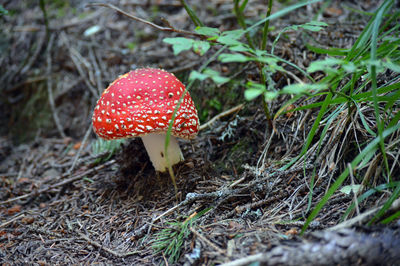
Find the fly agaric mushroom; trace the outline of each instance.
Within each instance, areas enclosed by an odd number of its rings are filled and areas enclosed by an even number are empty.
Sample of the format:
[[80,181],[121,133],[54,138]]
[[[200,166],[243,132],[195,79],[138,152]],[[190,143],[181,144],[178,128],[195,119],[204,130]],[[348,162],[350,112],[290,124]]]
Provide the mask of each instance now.
[[[105,139],[115,139],[137,137],[141,137],[150,159],[156,171],[164,172],[168,167],[164,153],[165,147],[166,133],[174,111],[180,98],[185,90],[185,86],[172,74],[160,69],[145,68],[135,70],[120,76],[104,91],[95,108],[92,119],[94,131],[99,136]],[[197,135],[199,124],[196,107],[187,91],[176,114],[167,151],[170,164],[174,165],[184,159],[176,138],[192,139]]]

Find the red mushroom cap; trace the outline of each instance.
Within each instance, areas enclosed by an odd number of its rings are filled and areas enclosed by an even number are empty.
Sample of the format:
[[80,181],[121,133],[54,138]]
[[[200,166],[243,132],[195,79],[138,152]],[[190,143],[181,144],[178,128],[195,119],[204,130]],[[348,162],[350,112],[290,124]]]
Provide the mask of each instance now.
[[[142,136],[151,133],[159,133],[166,132],[174,110],[180,98],[185,90],[185,86],[172,74],[160,69],[145,68],[135,70],[120,76],[113,82],[109,86],[103,93],[97,103],[92,117],[93,127],[96,134],[105,139],[113,139]],[[189,139],[194,138],[197,134],[199,127],[199,123],[196,109],[188,91],[186,93],[176,115],[172,130],[172,135],[182,138]]]

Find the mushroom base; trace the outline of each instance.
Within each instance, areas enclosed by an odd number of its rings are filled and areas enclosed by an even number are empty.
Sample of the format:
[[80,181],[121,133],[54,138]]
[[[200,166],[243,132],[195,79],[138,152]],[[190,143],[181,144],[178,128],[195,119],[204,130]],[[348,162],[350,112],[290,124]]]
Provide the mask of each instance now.
[[[160,134],[152,133],[154,134],[149,134],[145,136],[141,136],[141,138],[145,147],[149,157],[156,171],[163,172],[168,169],[168,165],[166,160],[165,151],[165,142],[166,134]],[[184,158],[177,141],[175,137],[171,135],[170,138],[169,145],[167,150],[169,162],[170,162],[171,166],[183,160]]]

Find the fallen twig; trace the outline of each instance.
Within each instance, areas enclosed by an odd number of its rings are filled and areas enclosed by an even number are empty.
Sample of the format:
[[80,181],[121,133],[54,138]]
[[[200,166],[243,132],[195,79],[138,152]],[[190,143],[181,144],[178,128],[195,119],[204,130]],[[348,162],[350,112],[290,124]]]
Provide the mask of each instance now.
[[125,253],[121,253],[117,251],[115,251],[109,248],[105,247],[99,243],[91,239],[83,233],[77,232],[80,238],[84,239],[86,241],[91,245],[101,249],[114,256],[120,258],[122,258],[133,255],[140,253],[138,251],[134,251]]
[[[47,86],[48,98],[52,113],[54,122],[55,122],[57,130],[62,138],[66,137],[63,127],[60,122],[55,105],[53,94],[53,79],[51,78],[47,78]],[[52,47],[54,42],[55,36],[54,34],[51,34],[49,40],[46,58],[47,67],[46,68],[46,77],[50,77],[52,73],[52,60],[51,55]]]
[[89,128],[87,130],[79,148],[71,166],[68,170],[67,172],[68,174],[72,173],[73,170],[80,156],[80,154],[89,136],[92,129],[92,125],[90,124]]
[[219,253],[221,254],[219,255],[226,255],[226,252],[220,248],[204,236],[191,227],[190,226],[189,230],[202,241],[206,244],[211,247]]
[[265,255],[262,253],[257,253],[259,254],[252,255],[239,259],[226,263],[225,263],[220,266],[234,266],[249,265],[254,262],[257,262],[264,258]]
[[225,116],[229,115],[233,113],[238,112],[244,107],[244,104],[240,104],[236,106],[221,113],[215,116],[207,122],[205,124],[201,125],[199,130],[203,130],[212,125],[216,120],[220,119]]
[[0,228],[4,227],[14,222],[15,221],[16,221],[26,216],[24,215],[26,214],[21,214],[17,216],[8,221],[4,222],[5,223],[0,224]]

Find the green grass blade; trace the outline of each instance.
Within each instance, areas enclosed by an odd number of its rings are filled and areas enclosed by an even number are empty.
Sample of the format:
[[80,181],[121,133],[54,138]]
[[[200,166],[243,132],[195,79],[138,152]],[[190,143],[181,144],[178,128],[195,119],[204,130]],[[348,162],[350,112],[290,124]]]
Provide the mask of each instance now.
[[[328,116],[326,124],[323,129],[320,137],[318,147],[316,153],[316,157],[319,155],[321,147],[322,147],[323,141],[328,131],[331,127],[330,127],[337,117],[343,110],[343,109],[344,108],[340,107],[333,112]],[[315,166],[311,175],[310,184],[310,192],[309,192],[307,208],[306,212],[307,212],[311,209],[313,194],[314,185],[315,181],[316,171],[317,166]],[[304,176],[306,176],[306,173],[304,173]],[[306,164],[303,165],[306,166]]]
[[306,46],[309,50],[316,53],[321,54],[332,56],[345,56],[347,55],[349,51],[348,49],[334,48],[330,48],[328,49],[317,47],[307,43]]
[[[335,193],[342,184],[345,181],[349,174],[349,169],[348,166],[331,186],[328,190],[325,195],[318,203],[306,220],[306,221],[300,233],[303,234],[310,224],[318,214],[327,202],[331,196]],[[372,141],[358,154],[354,160],[350,163],[351,169],[356,169],[365,158],[376,152],[378,148],[380,140],[379,136]],[[387,129],[381,134],[384,139],[400,128],[400,124]],[[400,186],[397,187],[400,188]]]
[[197,28],[198,26],[203,27],[204,25],[201,20],[200,20],[196,14],[186,2],[185,0],[180,0],[181,3],[185,9],[187,13],[193,22],[196,26]]
[[[262,39],[261,50],[265,50],[266,48],[268,34],[269,26],[269,20],[267,20],[264,24],[263,34]],[[272,6],[273,0],[268,0],[268,7],[266,17],[270,17],[272,9]]]
[[400,216],[400,211],[397,211],[397,212],[387,218],[381,221],[383,222],[380,223],[384,224],[387,224],[399,218]]
[[392,204],[400,195],[400,184],[398,184],[395,190],[390,197],[385,203],[383,206],[378,212],[371,220],[368,224],[369,225],[370,225],[376,221],[389,209]]
[[[396,182],[394,182],[390,183],[382,184],[374,188],[368,190],[361,195],[357,198],[357,202],[360,203],[365,200],[367,199],[374,194],[378,192],[382,192],[386,189],[390,189],[395,187],[400,184],[400,181]],[[355,207],[355,203],[353,202],[347,209],[345,213],[343,215],[341,219],[341,221],[343,221],[347,218],[350,213]]]
[[[378,132],[379,138],[379,143],[383,158],[387,174],[390,180],[390,171],[386,153],[384,145],[384,141],[382,135],[384,129],[384,125],[380,118],[380,113],[378,100],[377,95],[377,77],[376,68],[375,64],[370,66],[371,81],[373,100],[373,105],[375,113],[375,118],[377,125]],[[386,0],[381,6],[378,11],[372,25],[371,40],[371,60],[374,61],[377,59],[377,40],[381,23],[384,15],[387,9],[391,6],[393,1]]]
[[281,170],[285,170],[289,168],[291,166],[300,158],[305,154],[313,139],[319,127],[319,124],[321,120],[325,114],[327,109],[330,104],[332,97],[332,93],[328,93],[322,105],[317,117],[308,135],[305,143],[299,155],[293,159],[291,161],[281,168]]

